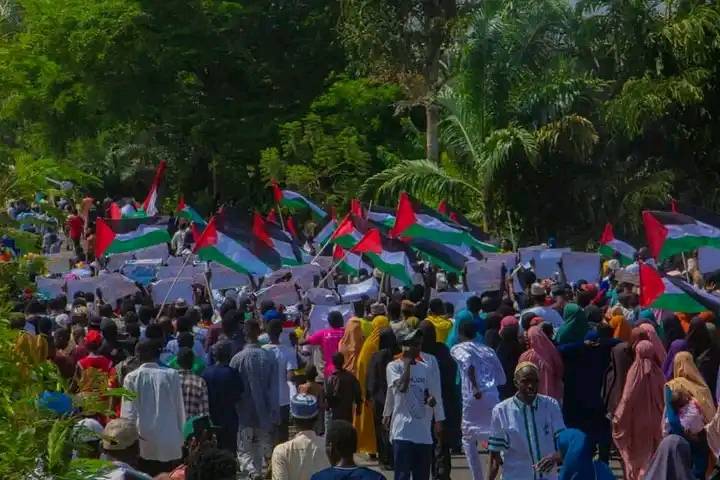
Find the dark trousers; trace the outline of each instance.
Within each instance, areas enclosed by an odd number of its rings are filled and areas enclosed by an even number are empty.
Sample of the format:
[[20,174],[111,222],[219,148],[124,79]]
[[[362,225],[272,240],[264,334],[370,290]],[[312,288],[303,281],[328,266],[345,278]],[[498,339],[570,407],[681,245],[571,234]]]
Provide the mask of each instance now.
[[394,480],[429,480],[430,476],[431,464],[433,449],[433,445],[419,444],[402,440],[395,440],[393,443],[394,457]]
[[238,426],[234,425],[233,427],[228,427],[224,426],[217,431],[216,434],[217,444],[218,448],[225,450],[235,455],[237,454],[237,448]]
[[181,461],[180,459],[166,462],[163,462],[138,458],[138,469],[152,477],[159,475],[162,473],[170,473],[179,465]]
[[375,434],[378,453],[378,460],[381,465],[392,467],[394,463],[393,458],[393,448],[389,438],[389,433],[382,422],[383,416],[384,404],[373,401]]
[[289,429],[290,415],[289,404],[284,406],[280,406],[280,423],[275,426],[274,433],[274,445],[286,442],[289,438]]
[[434,454],[432,460],[432,471],[434,480],[450,480],[451,462],[452,458],[451,457],[450,444],[443,438],[434,437]]

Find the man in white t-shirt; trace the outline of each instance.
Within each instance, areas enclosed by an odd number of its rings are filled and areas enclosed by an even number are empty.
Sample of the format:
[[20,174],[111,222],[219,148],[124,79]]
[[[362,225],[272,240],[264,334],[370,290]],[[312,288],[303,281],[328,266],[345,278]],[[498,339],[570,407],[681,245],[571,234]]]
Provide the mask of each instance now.
[[489,441],[490,459],[490,467],[489,480],[495,480],[502,465],[502,480],[557,480],[556,468],[562,459],[556,448],[556,437],[565,427],[560,406],[555,399],[538,393],[539,374],[537,366],[529,362],[521,362],[515,370],[514,381],[518,390],[516,394],[493,407]]
[[273,353],[277,361],[278,384],[278,388],[280,412],[280,421],[275,431],[275,445],[288,441],[289,433],[290,409],[290,381],[292,377],[292,372],[298,368],[297,356],[293,348],[280,343],[280,338],[283,332],[283,322],[279,319],[273,319],[265,326],[269,337],[270,343],[263,346],[263,349],[267,350]]
[[428,480],[430,475],[433,443],[431,429],[434,421],[436,433],[440,436],[445,416],[442,399],[440,374],[436,363],[430,363],[424,360],[420,354],[422,334],[418,329],[402,338],[402,357],[389,363],[386,370],[388,388],[382,422],[390,429],[390,439],[393,445],[395,476],[395,480]]
[[559,312],[553,308],[545,305],[547,294],[545,288],[539,283],[532,283],[530,290],[531,301],[533,302],[533,307],[526,309],[521,312],[521,318],[528,312],[534,313],[537,316],[543,318],[543,321],[552,325],[555,330],[559,328],[563,323],[563,319]]

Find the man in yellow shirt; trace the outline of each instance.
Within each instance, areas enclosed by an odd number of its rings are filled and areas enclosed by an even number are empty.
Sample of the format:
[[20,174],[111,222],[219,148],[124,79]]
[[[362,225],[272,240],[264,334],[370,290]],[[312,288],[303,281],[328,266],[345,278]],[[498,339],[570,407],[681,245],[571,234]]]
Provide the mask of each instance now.
[[430,301],[428,310],[427,320],[432,323],[436,331],[437,342],[445,343],[452,327],[452,322],[445,317],[445,309],[444,302],[439,298],[435,298]]

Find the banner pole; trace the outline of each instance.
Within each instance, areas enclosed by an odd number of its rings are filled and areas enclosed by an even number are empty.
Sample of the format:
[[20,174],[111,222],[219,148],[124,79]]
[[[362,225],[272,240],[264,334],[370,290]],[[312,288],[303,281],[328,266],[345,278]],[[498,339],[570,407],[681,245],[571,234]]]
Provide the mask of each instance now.
[[169,297],[175,285],[187,264],[192,256],[192,254],[187,254],[185,261],[181,267],[178,273],[173,280],[173,281],[161,304],[157,315],[155,319],[156,324],[162,313],[163,309],[166,304]]

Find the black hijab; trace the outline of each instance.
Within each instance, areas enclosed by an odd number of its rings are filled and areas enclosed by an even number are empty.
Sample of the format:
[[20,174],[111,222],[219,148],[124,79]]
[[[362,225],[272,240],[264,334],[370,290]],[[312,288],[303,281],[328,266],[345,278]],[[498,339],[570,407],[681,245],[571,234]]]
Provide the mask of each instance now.
[[661,318],[661,322],[663,329],[663,340],[666,351],[668,350],[673,341],[685,338],[685,333],[682,328],[680,321],[674,314]]
[[620,402],[629,369],[634,360],[634,353],[630,343],[623,342],[612,348],[610,358],[610,363],[605,375],[604,384],[601,392],[604,405],[608,414],[612,415]]
[[519,330],[517,326],[507,326],[499,331],[499,342],[496,349],[496,353],[503,367],[507,380],[506,384],[498,387],[499,394],[501,401],[514,395],[517,391],[513,381],[514,371],[518,363],[519,358],[524,349],[519,339]]

